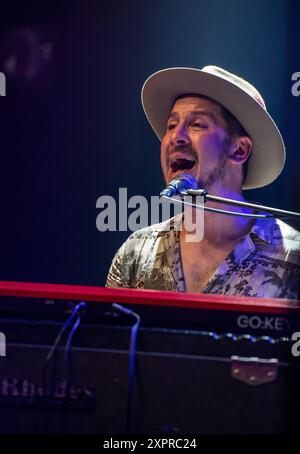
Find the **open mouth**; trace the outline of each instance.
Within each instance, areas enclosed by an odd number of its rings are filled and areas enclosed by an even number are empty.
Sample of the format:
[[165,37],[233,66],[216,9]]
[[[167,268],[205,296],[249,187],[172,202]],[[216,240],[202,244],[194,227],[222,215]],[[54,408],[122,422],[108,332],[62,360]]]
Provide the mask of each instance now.
[[194,166],[196,162],[196,160],[191,157],[176,157],[170,160],[170,167],[172,172],[175,173],[179,171],[183,172],[191,170]]

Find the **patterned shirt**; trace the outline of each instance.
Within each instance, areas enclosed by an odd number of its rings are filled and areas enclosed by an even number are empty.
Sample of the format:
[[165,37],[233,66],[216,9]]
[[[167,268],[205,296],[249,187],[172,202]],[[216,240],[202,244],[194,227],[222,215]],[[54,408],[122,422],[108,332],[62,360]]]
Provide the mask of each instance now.
[[[202,293],[256,297],[262,297],[300,299],[300,233],[283,221],[272,219],[257,219],[249,233],[238,243],[232,251],[219,266],[209,280]],[[175,226],[179,218],[175,218],[138,230],[132,234],[116,253],[109,271],[106,285],[110,287],[121,287],[186,292],[185,283],[180,251],[180,231]]]

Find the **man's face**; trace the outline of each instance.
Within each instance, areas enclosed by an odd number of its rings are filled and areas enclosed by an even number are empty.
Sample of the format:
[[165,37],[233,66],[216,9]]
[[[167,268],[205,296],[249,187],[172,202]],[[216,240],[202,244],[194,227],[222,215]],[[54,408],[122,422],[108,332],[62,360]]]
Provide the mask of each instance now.
[[197,179],[199,186],[206,189],[211,188],[216,182],[220,185],[226,172],[226,166],[229,147],[231,142],[226,129],[226,123],[222,116],[220,106],[216,103],[207,99],[192,96],[188,96],[178,99],[175,103],[170,114],[165,135],[162,140],[161,145],[161,163],[164,176],[167,184],[176,177],[179,173],[190,173]]

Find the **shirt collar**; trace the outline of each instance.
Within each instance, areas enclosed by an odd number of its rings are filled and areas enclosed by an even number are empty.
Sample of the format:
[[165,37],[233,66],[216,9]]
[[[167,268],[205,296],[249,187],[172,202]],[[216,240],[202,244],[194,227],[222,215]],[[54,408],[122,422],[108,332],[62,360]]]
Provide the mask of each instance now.
[[274,231],[276,227],[276,220],[275,218],[265,219],[260,218],[256,220],[256,221],[253,225],[250,234],[252,233],[261,239],[269,244],[272,244],[273,239],[274,235]]
[[272,244],[274,234],[274,230],[276,226],[276,220],[273,218],[268,219],[258,218],[253,225],[250,231],[243,240],[237,244],[233,251],[229,256],[229,259],[235,263],[240,262],[247,258],[250,254],[254,252],[256,248],[256,244],[255,237],[257,237],[261,240],[269,244]]

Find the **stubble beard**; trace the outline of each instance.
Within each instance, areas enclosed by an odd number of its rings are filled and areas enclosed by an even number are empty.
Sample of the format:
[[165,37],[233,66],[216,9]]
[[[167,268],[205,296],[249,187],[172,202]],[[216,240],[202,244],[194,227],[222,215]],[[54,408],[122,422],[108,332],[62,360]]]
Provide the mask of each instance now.
[[225,138],[222,144],[217,164],[215,166],[210,172],[206,178],[199,184],[203,184],[202,188],[208,191],[213,189],[216,182],[220,183],[224,179],[226,172],[226,165],[228,157],[229,151],[229,147],[232,141],[228,138]]

